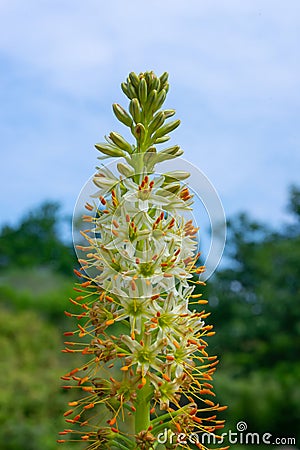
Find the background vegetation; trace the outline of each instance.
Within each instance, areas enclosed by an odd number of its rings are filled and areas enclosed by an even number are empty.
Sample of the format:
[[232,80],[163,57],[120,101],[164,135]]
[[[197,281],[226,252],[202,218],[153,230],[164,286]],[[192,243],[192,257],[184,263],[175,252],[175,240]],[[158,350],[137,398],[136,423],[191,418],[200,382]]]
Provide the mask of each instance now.
[[[289,193],[288,206],[290,214],[290,222],[278,229],[256,222],[243,213],[229,220],[229,235],[225,254],[227,263],[208,283],[205,294],[209,300],[207,310],[211,311],[210,322],[215,325],[216,335],[210,340],[210,353],[220,355],[221,362],[216,374],[216,390],[219,402],[230,406],[224,417],[227,421],[227,429],[235,430],[236,423],[242,420],[248,424],[248,431],[272,433],[274,438],[286,436],[295,437],[300,443],[300,364],[299,360],[300,330],[300,190],[293,186]],[[70,320],[65,318],[63,311],[68,308],[68,299],[72,294],[74,279],[71,271],[76,265],[76,259],[71,245],[65,243],[60,237],[62,221],[57,203],[47,202],[28,214],[15,226],[3,225],[0,234],[0,307],[1,317],[0,340],[1,355],[0,364],[0,442],[5,443],[4,450],[51,450],[57,448],[55,443],[57,432],[65,426],[61,415],[66,407],[66,397],[70,394],[60,389],[59,377],[74,365],[74,360],[60,354],[62,346],[62,333],[70,328]]]

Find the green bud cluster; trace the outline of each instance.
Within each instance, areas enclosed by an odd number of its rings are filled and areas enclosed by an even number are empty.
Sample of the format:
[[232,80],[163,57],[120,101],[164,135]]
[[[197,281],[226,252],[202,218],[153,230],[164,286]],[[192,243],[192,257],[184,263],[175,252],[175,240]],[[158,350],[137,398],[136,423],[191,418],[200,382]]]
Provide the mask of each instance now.
[[105,157],[124,157],[132,169],[127,166],[121,165],[121,174],[127,176],[132,176],[131,172],[140,173],[144,175],[153,172],[155,164],[168,160],[173,159],[183,154],[183,150],[177,145],[158,151],[156,146],[168,141],[170,138],[169,134],[177,128],[180,124],[180,120],[167,121],[175,114],[175,110],[170,109],[160,110],[163,104],[169,89],[168,76],[167,71],[158,78],[152,71],[138,74],[131,72],[125,82],[121,84],[121,88],[129,100],[128,112],[120,105],[116,103],[112,106],[116,118],[124,125],[130,128],[131,133],[135,139],[135,143],[131,145],[125,138],[118,133],[112,132],[106,137],[107,143],[99,143],[95,145],[96,149],[105,155]]

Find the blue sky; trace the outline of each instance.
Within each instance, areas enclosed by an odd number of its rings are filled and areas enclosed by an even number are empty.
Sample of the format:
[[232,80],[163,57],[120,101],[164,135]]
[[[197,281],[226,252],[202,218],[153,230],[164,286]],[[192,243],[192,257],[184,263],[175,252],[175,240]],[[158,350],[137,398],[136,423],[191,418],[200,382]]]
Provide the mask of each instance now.
[[45,199],[60,200],[65,212],[72,212],[79,191],[94,171],[98,155],[92,146],[111,130],[121,130],[111,112],[111,104],[116,101],[127,105],[119,86],[130,71],[154,70],[159,74],[166,70],[170,73],[171,86],[167,105],[176,109],[182,125],[174,134],[171,142],[180,144],[185,151],[185,158],[200,168],[212,182],[221,197],[227,217],[240,210],[246,210],[254,217],[276,225],[284,219],[288,185],[299,182],[300,154],[299,108],[300,104],[300,4],[298,0],[276,1],[205,0],[137,2],[89,0],[85,1],[47,0],[0,0],[0,84],[1,177],[0,223],[15,222],[25,212]]

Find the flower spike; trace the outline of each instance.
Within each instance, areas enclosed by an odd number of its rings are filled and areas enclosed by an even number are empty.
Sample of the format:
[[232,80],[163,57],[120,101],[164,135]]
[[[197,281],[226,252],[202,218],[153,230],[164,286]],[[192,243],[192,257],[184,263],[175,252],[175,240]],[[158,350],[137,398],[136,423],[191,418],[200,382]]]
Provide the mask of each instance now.
[[[211,434],[217,441],[220,437],[215,434],[223,425],[223,420],[217,420],[217,413],[225,408],[216,402],[211,381],[218,362],[216,357],[208,355],[206,338],[214,334],[211,326],[204,323],[209,314],[190,307],[207,303],[194,288],[204,283],[196,279],[205,269],[198,264],[197,237],[198,229],[190,220],[186,220],[183,213],[191,209],[193,201],[191,190],[182,182],[189,177],[189,173],[177,170],[159,175],[155,174],[155,164],[182,156],[183,150],[177,145],[161,149],[157,148],[170,138],[169,134],[179,126],[180,120],[168,120],[176,114],[174,110],[162,108],[169,88],[167,72],[158,77],[152,71],[138,74],[131,72],[121,88],[129,100],[129,110],[116,103],[112,107],[117,119],[131,131],[134,139],[132,144],[119,133],[111,132],[104,143],[95,144],[96,149],[106,157],[122,158],[117,163],[118,177],[105,166],[99,167],[93,181],[98,190],[86,203],[87,214],[83,219],[90,228],[81,233],[87,243],[77,247],[84,255],[79,261],[82,269],[74,271],[80,280],[75,288],[77,295],[70,299],[75,312],[65,314],[78,322],[75,330],[63,333],[73,341],[66,341],[64,353],[76,353],[83,363],[61,377],[67,382],[64,388],[73,390],[78,394],[64,413],[66,422],[75,426],[61,431],[60,443],[78,440],[85,443],[87,450],[115,449],[157,449],[158,437],[165,429],[167,440],[165,448],[195,448],[187,439],[183,447],[177,440],[180,436]],[[206,449],[204,444],[196,446]]]

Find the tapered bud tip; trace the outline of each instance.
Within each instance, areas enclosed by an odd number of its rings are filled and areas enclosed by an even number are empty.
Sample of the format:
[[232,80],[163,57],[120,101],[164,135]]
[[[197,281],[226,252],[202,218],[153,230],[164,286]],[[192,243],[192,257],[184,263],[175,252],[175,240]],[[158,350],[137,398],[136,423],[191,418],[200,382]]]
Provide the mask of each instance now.
[[136,87],[137,87],[139,83],[139,79],[138,75],[134,72],[131,72],[129,75],[129,79],[135,88]]
[[95,148],[104,154],[108,156],[116,157],[120,157],[125,155],[124,151],[112,145],[103,143],[97,143],[96,145],[95,143]]
[[134,133],[137,139],[140,139],[138,140],[143,141],[145,134],[145,128],[143,124],[142,123],[138,123],[134,129]]
[[132,120],[131,118],[121,105],[115,103],[112,105],[113,111],[118,120],[124,124],[125,125],[130,127],[132,124]]
[[118,171],[123,175],[126,177],[129,177],[133,175],[134,173],[133,169],[131,168],[126,164],[121,162],[120,161],[117,165]]
[[169,72],[164,72],[160,77],[160,82],[162,86],[168,81],[169,74],[167,73]]
[[168,118],[173,116],[176,112],[176,111],[172,109],[168,109],[163,111],[165,118]]
[[163,175],[168,178],[174,178],[178,180],[182,180],[187,179],[190,175],[190,173],[185,171],[181,171],[177,170],[179,171],[175,171],[167,172]]
[[131,153],[132,151],[132,149],[130,143],[125,140],[120,134],[115,132],[111,132],[109,136],[109,137],[114,144],[123,150],[128,151],[126,152]]

